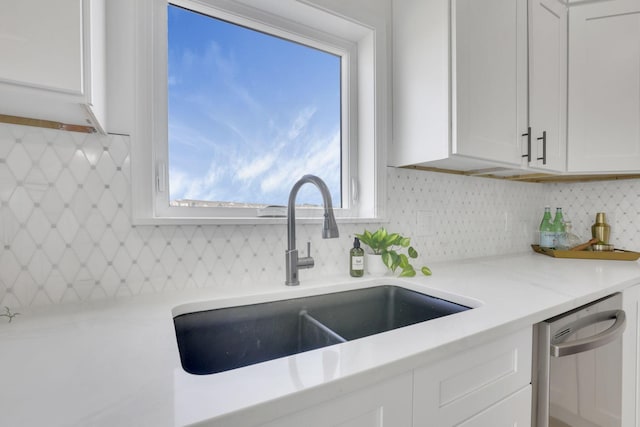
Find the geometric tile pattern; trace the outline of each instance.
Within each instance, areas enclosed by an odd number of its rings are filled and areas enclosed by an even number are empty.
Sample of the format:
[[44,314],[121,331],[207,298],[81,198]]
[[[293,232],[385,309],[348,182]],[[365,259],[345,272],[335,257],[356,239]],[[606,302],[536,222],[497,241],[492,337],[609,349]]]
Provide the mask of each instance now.
[[[127,136],[84,134],[0,123],[0,306],[15,308],[119,297],[199,287],[239,287],[262,282],[284,281],[285,225],[244,225],[132,226],[130,219],[130,142]],[[597,211],[607,211],[616,241],[627,247],[640,247],[640,184],[636,181],[583,184],[530,184],[464,176],[388,168],[388,229],[409,235],[420,254],[420,263],[526,251],[535,238],[544,204],[562,204],[576,231],[590,225]],[[297,225],[298,246],[304,249],[306,240],[312,241],[316,268],[300,271],[301,279],[347,273],[349,252],[354,233],[377,228],[379,224],[363,224],[340,224],[340,239],[323,240],[318,225]]]
[[430,173],[400,169],[391,169],[388,187],[388,204],[395,227],[412,237],[412,242],[420,252],[427,255],[426,260],[447,260],[512,253],[525,251],[537,238],[537,227],[545,195],[544,185],[450,174]]
[[591,227],[598,212],[605,212],[607,221],[611,227],[610,243],[614,244],[617,248],[640,251],[640,179],[623,180],[549,185],[548,202],[551,206],[562,206],[564,217],[571,221],[573,232],[584,241],[591,239]]

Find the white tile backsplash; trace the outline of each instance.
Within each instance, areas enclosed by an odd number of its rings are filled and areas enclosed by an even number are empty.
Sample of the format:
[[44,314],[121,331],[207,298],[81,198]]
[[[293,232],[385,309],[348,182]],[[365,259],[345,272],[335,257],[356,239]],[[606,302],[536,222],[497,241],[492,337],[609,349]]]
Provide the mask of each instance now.
[[564,215],[567,220],[571,220],[574,233],[585,241],[591,239],[591,225],[595,222],[596,212],[606,212],[607,221],[611,226],[611,233],[610,242],[617,248],[640,251],[640,180],[633,179],[631,180],[623,180],[569,184],[571,185],[549,184],[549,193],[548,202],[554,211],[556,206],[562,206]]
[[[261,281],[284,281],[285,225],[132,226],[130,219],[129,138],[121,135],[100,136],[0,124],[0,306],[20,307],[127,296],[185,288],[214,287],[237,287]],[[562,205],[579,235],[584,236],[597,211],[609,212],[615,243],[631,249],[640,247],[640,229],[636,220],[640,211],[640,182],[636,180],[585,184],[534,184],[388,168],[388,229],[409,235],[420,254],[419,263],[527,251],[536,237],[535,233],[545,204]],[[319,225],[298,225],[298,247],[311,239],[316,265],[314,269],[301,271],[301,278],[348,272],[348,253],[355,232],[377,228],[378,224],[340,224],[340,239],[322,240]]]

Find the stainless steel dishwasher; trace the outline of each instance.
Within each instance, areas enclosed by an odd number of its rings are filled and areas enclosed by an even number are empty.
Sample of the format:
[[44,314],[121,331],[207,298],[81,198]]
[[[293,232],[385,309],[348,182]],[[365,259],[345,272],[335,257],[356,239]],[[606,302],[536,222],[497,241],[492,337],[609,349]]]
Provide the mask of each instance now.
[[533,427],[617,427],[621,425],[622,398],[622,335],[626,322],[625,314],[622,308],[622,294],[615,294],[540,323],[534,326],[533,416]]

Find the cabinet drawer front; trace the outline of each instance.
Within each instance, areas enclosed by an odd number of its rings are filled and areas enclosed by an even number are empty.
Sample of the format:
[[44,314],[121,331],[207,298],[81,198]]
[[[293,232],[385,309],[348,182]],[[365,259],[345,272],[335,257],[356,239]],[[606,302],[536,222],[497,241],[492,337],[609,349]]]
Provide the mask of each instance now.
[[532,333],[529,329],[490,343],[476,347],[445,360],[416,370],[414,375],[414,426],[443,425],[453,425],[474,415],[530,383],[531,376]]
[[531,423],[531,404],[532,390],[530,385],[514,394],[458,425],[456,427],[483,427],[487,426],[498,427],[530,427]]

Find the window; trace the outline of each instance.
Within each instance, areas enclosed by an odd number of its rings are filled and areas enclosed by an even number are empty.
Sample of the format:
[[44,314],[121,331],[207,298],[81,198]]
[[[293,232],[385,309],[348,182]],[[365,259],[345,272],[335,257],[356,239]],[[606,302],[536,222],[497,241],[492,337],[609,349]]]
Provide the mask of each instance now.
[[[341,159],[349,156],[341,152],[341,54],[324,51],[169,4],[168,17],[168,141],[169,206],[209,207],[287,205],[289,190],[300,176],[310,173],[321,177],[330,188],[334,207],[342,207],[342,176]],[[318,191],[308,191],[297,198],[298,204],[321,206],[322,201]]]
[[[136,132],[131,144],[134,223],[189,222],[270,222],[260,217],[261,208],[270,205],[286,205],[291,187],[304,173],[319,175],[329,186],[337,218],[376,218],[382,214],[384,152],[376,143],[380,129],[385,130],[386,121],[377,127],[375,55],[374,31],[297,0],[246,0],[170,1],[146,0],[138,9],[138,17],[150,16],[154,19],[139,24],[137,78],[138,82]],[[298,214],[299,218],[321,216],[321,197],[313,186],[303,186],[297,199],[298,205],[307,208]]]

